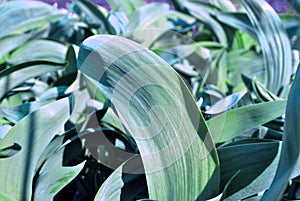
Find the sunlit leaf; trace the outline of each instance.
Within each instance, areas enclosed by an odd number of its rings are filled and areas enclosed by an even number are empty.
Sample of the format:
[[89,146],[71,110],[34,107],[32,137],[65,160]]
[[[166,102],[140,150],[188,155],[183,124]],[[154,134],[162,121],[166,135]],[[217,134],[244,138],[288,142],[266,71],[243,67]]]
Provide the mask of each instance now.
[[0,185],[0,193],[8,196],[16,200],[31,200],[33,177],[35,173],[35,167],[44,149],[54,136],[62,131],[64,127],[64,124],[70,116],[70,112],[69,105],[70,105],[69,98],[65,98],[42,107],[38,110],[30,114],[17,123],[9,132],[0,143],[0,148],[4,148],[14,143],[19,144],[22,148],[15,156],[0,161],[0,172],[1,176]]
[[[273,102],[268,102],[241,107],[236,109],[230,110],[215,117],[211,119],[207,122],[215,142],[224,142],[231,139],[235,137],[242,132],[261,125],[266,123],[284,114],[286,105],[286,101],[271,101]],[[219,124],[219,127],[214,126]]]
[[82,162],[82,163],[72,167],[66,167],[62,166],[63,155],[64,153],[64,149],[61,149],[54,154],[44,163],[42,168],[37,179],[34,196],[33,200],[37,201],[44,200],[53,200],[54,196],[65,186],[75,178],[83,168],[86,162]]
[[11,1],[0,5],[0,19],[1,23],[0,34],[0,39],[11,34],[18,34],[23,33],[32,29],[38,28],[50,22],[59,18],[64,15],[57,9],[45,3],[38,1]]
[[48,40],[44,40],[40,39],[38,40],[34,40],[27,43],[21,46],[10,55],[6,60],[6,62],[12,65],[15,65],[26,62],[36,60],[50,61],[52,62],[61,63],[65,62],[65,59],[67,51],[67,47],[64,45],[60,43]]
[[218,162],[208,129],[202,116],[197,107],[195,102],[184,83],[168,64],[153,53],[142,46],[129,40],[117,36],[99,35],[88,39],[82,44],[79,54],[79,63],[78,67],[83,74],[99,82],[98,86],[107,97],[109,97],[125,127],[136,140],[145,168],[150,198],[162,200],[194,200],[200,197],[204,199],[215,196],[218,191]]
[[266,88],[276,95],[280,94],[283,87],[287,87],[288,83],[289,83],[292,69],[292,55],[290,42],[286,32],[277,14],[268,3],[262,0],[241,0],[244,7],[247,11],[247,13],[256,31],[257,37],[260,43],[264,58],[266,72],[265,81]]
[[28,62],[17,65],[9,68],[0,72],[0,86],[2,86],[0,89],[0,98],[3,98],[4,95],[12,89],[17,86],[29,79],[49,72],[53,72],[62,68],[65,64],[66,63],[56,63],[48,61],[31,61],[33,62]]
[[138,9],[138,7],[142,6],[146,3],[141,0],[125,0],[121,1],[115,0],[107,0],[108,4],[110,5],[113,10],[125,13],[129,18],[133,12]]

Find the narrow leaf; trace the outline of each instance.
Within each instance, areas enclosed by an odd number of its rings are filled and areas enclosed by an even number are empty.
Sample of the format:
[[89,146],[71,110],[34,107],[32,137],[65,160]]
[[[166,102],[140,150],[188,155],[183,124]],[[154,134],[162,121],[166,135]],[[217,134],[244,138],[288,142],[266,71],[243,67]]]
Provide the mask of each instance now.
[[7,158],[12,156],[19,152],[21,150],[21,146],[19,144],[15,143],[14,144],[8,147],[2,148],[0,150],[0,159],[3,158]]
[[[286,105],[286,101],[273,101],[271,102],[262,103],[258,104],[255,104],[230,110],[215,117],[207,121],[207,123],[212,135],[214,142],[224,142],[229,140],[235,137],[242,132],[246,131],[252,128],[254,128],[270,121],[284,114]],[[220,125],[217,127],[214,125]]]
[[261,47],[263,53],[266,71],[265,82],[266,87],[273,93],[277,95],[283,87],[287,87],[289,82],[292,71],[292,55],[290,42],[285,30],[277,14],[267,2],[263,0],[241,0],[242,3],[256,31],[258,40],[259,40]]
[[[289,94],[287,104],[287,109],[286,107],[284,130],[283,141],[281,153],[277,171],[272,184],[268,192],[264,194],[262,200],[280,200],[283,193],[288,183],[289,178],[296,166],[300,153],[300,136],[299,134],[300,130],[300,126],[299,122],[300,118],[300,99],[299,95],[300,85],[300,68],[298,67],[297,73]],[[296,167],[299,169],[299,166]]]
[[66,63],[57,63],[45,61],[35,61],[31,62],[28,62],[17,65],[9,68],[0,72],[0,86],[2,86],[0,89],[0,99],[8,92],[15,87],[21,84],[27,80],[34,77],[39,76],[46,73],[55,71],[62,68],[65,64]]

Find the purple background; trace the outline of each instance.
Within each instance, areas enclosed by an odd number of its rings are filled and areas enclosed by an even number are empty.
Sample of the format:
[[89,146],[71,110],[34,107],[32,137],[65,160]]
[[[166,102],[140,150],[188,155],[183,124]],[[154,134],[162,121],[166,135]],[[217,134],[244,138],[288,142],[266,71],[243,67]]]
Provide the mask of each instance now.
[[[267,0],[274,9],[279,13],[289,12],[290,8],[290,7],[287,1],[285,0]],[[65,7],[66,2],[70,2],[70,0],[41,0],[50,4],[58,3],[58,7]],[[108,8],[108,5],[106,1],[104,0],[90,0],[93,2],[97,4],[105,7]],[[144,0],[147,2],[165,2],[170,3],[170,0]]]

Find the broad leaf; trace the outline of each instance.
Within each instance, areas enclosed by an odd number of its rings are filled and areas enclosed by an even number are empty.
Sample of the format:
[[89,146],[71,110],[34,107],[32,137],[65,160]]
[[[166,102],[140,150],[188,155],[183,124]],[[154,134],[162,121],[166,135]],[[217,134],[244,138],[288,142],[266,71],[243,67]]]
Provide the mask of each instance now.
[[246,91],[241,91],[243,92],[237,92],[239,93],[232,94],[220,100],[211,107],[206,111],[205,112],[205,113],[210,114],[218,114],[226,111],[230,109],[240,101],[242,97],[246,94]]
[[1,23],[0,34],[0,38],[13,34],[20,34],[30,30],[38,28],[50,22],[59,18],[63,15],[58,9],[45,3],[38,1],[11,1],[0,5],[0,19]]
[[185,84],[166,62],[144,47],[134,42],[121,37],[105,35],[97,35],[84,41],[80,49],[78,67],[82,73],[98,82],[98,86],[111,101],[115,108],[123,124],[136,141],[142,158],[145,169],[150,198],[161,200],[187,200],[204,199],[215,196],[218,191],[218,159],[205,122]]
[[4,148],[14,143],[19,144],[22,148],[15,156],[0,161],[0,172],[1,176],[0,187],[0,194],[6,195],[16,200],[31,200],[33,177],[35,173],[35,167],[44,149],[54,136],[62,131],[64,127],[64,124],[68,119],[70,115],[69,103],[69,97],[44,106],[35,112],[32,113],[20,121],[14,126],[0,143],[0,148]]
[[44,200],[53,200],[54,196],[65,186],[75,178],[80,172],[83,168],[86,162],[82,162],[82,163],[72,167],[66,167],[62,166],[63,155],[64,153],[64,148],[62,148],[50,157],[44,164],[37,178],[35,189],[34,198],[33,200],[37,201]]
[[91,2],[92,1],[86,0],[74,0],[72,1],[75,12],[77,12],[77,13],[87,17],[87,23],[91,26],[99,26],[103,25],[104,27],[101,27],[97,30],[99,31],[103,31],[103,28],[109,33],[110,33],[110,29],[109,24],[107,18],[107,11],[102,9],[101,9]]
[[245,142],[241,141],[234,144],[219,148],[218,151],[220,160],[221,172],[221,188],[224,188],[227,182],[232,178],[226,190],[226,197],[230,197],[225,200],[240,200],[260,192],[266,190],[268,186],[272,181],[272,177],[275,173],[279,157],[280,147],[280,142],[273,141],[260,141],[250,140]]
[[40,39],[38,40],[34,40],[27,43],[21,46],[10,55],[6,60],[7,63],[14,65],[30,61],[37,60],[49,61],[57,63],[61,63],[65,62],[65,59],[67,51],[67,47],[64,45],[60,43],[48,40],[44,40]]
[[195,16],[198,20],[202,22],[210,29],[217,40],[219,42],[223,45],[226,46],[228,45],[227,37],[225,31],[221,25],[218,21],[214,19],[212,15],[215,13],[208,4],[200,1],[194,1],[184,0],[183,3],[184,7],[188,10],[191,15]]
[[2,116],[9,120],[10,122],[15,123],[16,123],[24,117],[28,115],[30,113],[38,109],[44,105],[48,103],[46,102],[30,102],[14,107],[4,107],[0,106],[0,116]]
[[[272,182],[273,178],[276,173],[277,167],[279,162],[282,149],[282,143],[275,141],[264,141],[259,140],[251,139],[253,140],[248,140],[232,143],[231,146],[226,146],[220,149],[219,150],[220,161],[222,160],[221,171],[223,171],[223,181],[229,180],[228,176],[233,174],[235,172],[240,170],[245,173],[238,178],[239,174],[235,177],[236,181],[231,182],[232,184],[229,188],[235,192],[239,187],[240,190],[231,195],[224,200],[229,201],[243,200],[248,197],[262,192],[268,189]],[[291,179],[296,177],[300,175],[300,160],[298,160],[292,173],[288,178]],[[258,175],[255,179],[252,174],[252,173]],[[248,183],[248,185],[241,188],[242,185]],[[224,175],[227,171],[230,175]],[[282,187],[277,190],[285,190]],[[248,168],[252,166],[254,168]],[[240,156],[242,159],[239,160]],[[243,159],[247,158],[247,160]]]

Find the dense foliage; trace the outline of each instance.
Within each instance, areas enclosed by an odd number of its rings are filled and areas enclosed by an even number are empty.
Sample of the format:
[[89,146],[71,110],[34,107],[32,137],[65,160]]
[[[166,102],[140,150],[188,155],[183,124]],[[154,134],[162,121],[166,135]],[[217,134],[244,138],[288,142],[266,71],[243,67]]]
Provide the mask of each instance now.
[[228,0],[203,1],[199,0],[172,0],[170,4],[153,2],[148,4],[141,0],[107,0],[110,10],[86,0],[73,0],[66,10],[38,1],[8,1],[0,5],[0,201],[34,201],[145,200],[177,201],[208,200],[300,200],[300,163],[299,159],[300,147],[300,73],[298,69],[300,42],[299,0],[290,0],[294,12],[278,15],[265,0],[243,0],[232,2]]

